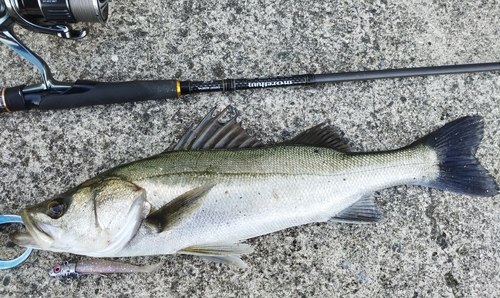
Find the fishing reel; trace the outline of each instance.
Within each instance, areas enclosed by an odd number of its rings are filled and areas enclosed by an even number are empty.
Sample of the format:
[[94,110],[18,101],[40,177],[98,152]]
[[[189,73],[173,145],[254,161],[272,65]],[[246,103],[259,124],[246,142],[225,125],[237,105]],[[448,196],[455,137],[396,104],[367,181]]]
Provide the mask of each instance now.
[[78,39],[84,37],[87,33],[86,29],[80,30],[73,30],[68,23],[87,22],[92,22],[105,23],[108,16],[108,4],[107,0],[3,0],[0,4],[0,13],[2,14],[1,25],[2,31],[8,30],[11,31],[12,24],[15,23],[29,30],[41,33],[56,35],[62,38],[69,39]]
[[[22,95],[39,92],[47,90],[62,91],[68,90],[73,83],[59,82],[53,79],[49,68],[45,61],[34,53],[17,38],[14,32],[14,25],[16,24],[28,30],[40,33],[54,35],[66,39],[74,40],[82,38],[87,35],[87,29],[74,30],[69,23],[87,22],[98,23],[105,23],[108,17],[108,0],[0,0],[0,41],[37,67],[41,74],[42,78],[42,83],[30,86],[20,86],[12,88],[3,88],[0,103],[0,111],[10,111],[5,100],[6,93],[12,94],[12,92]],[[13,103],[12,109],[16,109],[16,103]]]

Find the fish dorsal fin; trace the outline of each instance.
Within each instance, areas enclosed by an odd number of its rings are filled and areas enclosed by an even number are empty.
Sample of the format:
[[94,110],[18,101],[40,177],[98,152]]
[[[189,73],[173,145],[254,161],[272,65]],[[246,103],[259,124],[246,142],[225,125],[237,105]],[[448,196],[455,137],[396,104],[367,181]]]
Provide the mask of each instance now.
[[259,147],[263,145],[255,136],[250,136],[241,126],[237,121],[237,115],[227,122],[223,123],[219,122],[219,120],[231,107],[228,106],[221,112],[214,116],[215,108],[211,110],[197,126],[191,125],[178,143],[172,145],[164,152],[186,150],[213,149],[223,149],[246,148]]
[[242,254],[248,254],[254,251],[251,246],[247,244],[235,243],[217,243],[211,244],[199,245],[191,246],[178,251],[178,253],[182,254],[193,255],[205,258],[214,262],[226,264],[242,268],[246,268],[247,266],[240,258]]
[[333,129],[332,127],[326,125],[326,123],[322,123],[307,130],[301,133],[292,139],[286,142],[288,144],[296,144],[331,148],[341,152],[349,152],[350,148]]
[[367,223],[379,222],[385,218],[383,214],[376,204],[372,196],[364,196],[355,203],[347,208],[343,210],[338,214],[330,219],[331,222],[352,223],[360,224]]
[[207,184],[193,189],[177,197],[159,209],[148,215],[145,219],[146,222],[154,226],[158,232],[162,232],[171,229],[179,224],[183,221],[191,217],[194,212],[200,207],[203,202],[205,197],[215,184]]

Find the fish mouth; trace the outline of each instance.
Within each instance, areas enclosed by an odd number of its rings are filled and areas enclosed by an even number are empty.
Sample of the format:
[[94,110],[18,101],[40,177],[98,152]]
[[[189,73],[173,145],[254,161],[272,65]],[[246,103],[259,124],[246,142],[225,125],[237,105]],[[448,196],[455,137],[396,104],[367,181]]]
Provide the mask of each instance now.
[[16,244],[24,247],[39,248],[47,250],[51,246],[54,241],[52,234],[52,227],[49,225],[40,222],[36,222],[26,209],[23,209],[20,215],[26,228],[28,231],[28,233],[21,233],[13,235],[13,240]]

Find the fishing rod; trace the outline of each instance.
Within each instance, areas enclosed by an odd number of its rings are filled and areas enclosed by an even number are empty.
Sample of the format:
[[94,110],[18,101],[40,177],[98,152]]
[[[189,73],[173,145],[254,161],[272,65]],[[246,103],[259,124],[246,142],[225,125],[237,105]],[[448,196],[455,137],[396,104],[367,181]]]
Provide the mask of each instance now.
[[500,63],[483,63],[481,64],[473,64],[412,68],[321,74],[310,74],[269,78],[243,79],[230,79],[207,81],[152,80],[148,81],[108,82],[83,81],[79,80],[66,89],[47,88],[41,91],[32,91],[33,87],[27,87],[23,85],[15,87],[3,88],[1,97],[0,110],[8,112],[33,109],[48,110],[67,109],[88,106],[162,99],[174,99],[187,94],[213,92],[225,92],[252,89],[333,83],[424,76],[494,71],[500,71]]
[[105,23],[108,16],[108,0],[52,0],[48,1],[28,0],[0,0],[0,41],[36,66],[41,75],[42,82],[37,85],[8,87],[1,89],[0,98],[0,112],[9,112],[33,109],[48,110],[67,109],[88,106],[162,99],[174,99],[187,94],[213,92],[226,92],[242,90],[344,82],[437,75],[494,71],[500,71],[500,63],[488,63],[380,70],[323,74],[311,74],[266,78],[244,79],[230,79],[207,81],[152,80],[148,81],[104,82],[81,80],[74,82],[61,82],[54,79],[46,62],[27,47],[15,36],[13,29],[14,23],[36,32],[55,35],[65,39],[80,39],[87,35],[86,29],[74,31],[68,23],[86,22]]

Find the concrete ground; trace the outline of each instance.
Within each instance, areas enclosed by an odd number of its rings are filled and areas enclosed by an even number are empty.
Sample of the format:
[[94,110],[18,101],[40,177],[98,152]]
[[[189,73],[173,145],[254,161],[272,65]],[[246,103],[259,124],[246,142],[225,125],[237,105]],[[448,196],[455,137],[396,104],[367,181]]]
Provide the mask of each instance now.
[[[500,61],[499,29],[500,9],[496,1],[295,1],[235,0],[205,1],[153,1],[112,1],[109,22],[104,26],[92,23],[89,36],[79,41],[68,41],[15,28],[20,38],[49,64],[57,79],[67,81],[86,79],[108,82],[165,78],[203,80],[336,72]],[[492,297],[500,296],[500,211],[499,198],[478,198],[419,187],[400,186],[376,192],[375,197],[388,219],[377,225],[314,224],[289,229],[247,241],[256,249],[254,253],[244,257],[249,269],[237,269],[188,256],[162,256],[121,259],[134,264],[164,263],[162,269],[154,274],[86,276],[78,280],[56,280],[48,276],[48,270],[56,263],[85,258],[67,254],[36,251],[22,266],[0,272],[0,297],[88,297],[92,295],[110,297]],[[355,151],[376,151],[401,147],[452,120],[465,115],[484,116],[485,134],[477,155],[482,164],[499,180],[500,72],[484,73],[361,82],[185,96],[177,100],[163,100],[60,111],[35,111],[1,114],[0,189],[0,214],[18,214],[22,207],[47,199],[111,167],[159,153],[182,134],[188,125],[201,119],[211,107],[233,105],[240,113],[243,126],[267,143],[280,142],[318,123],[328,120],[341,131]],[[34,67],[2,45],[0,49],[1,86],[38,83],[40,78]],[[21,228],[2,226],[0,230],[1,258],[12,257],[21,251],[9,242],[9,235]]]

